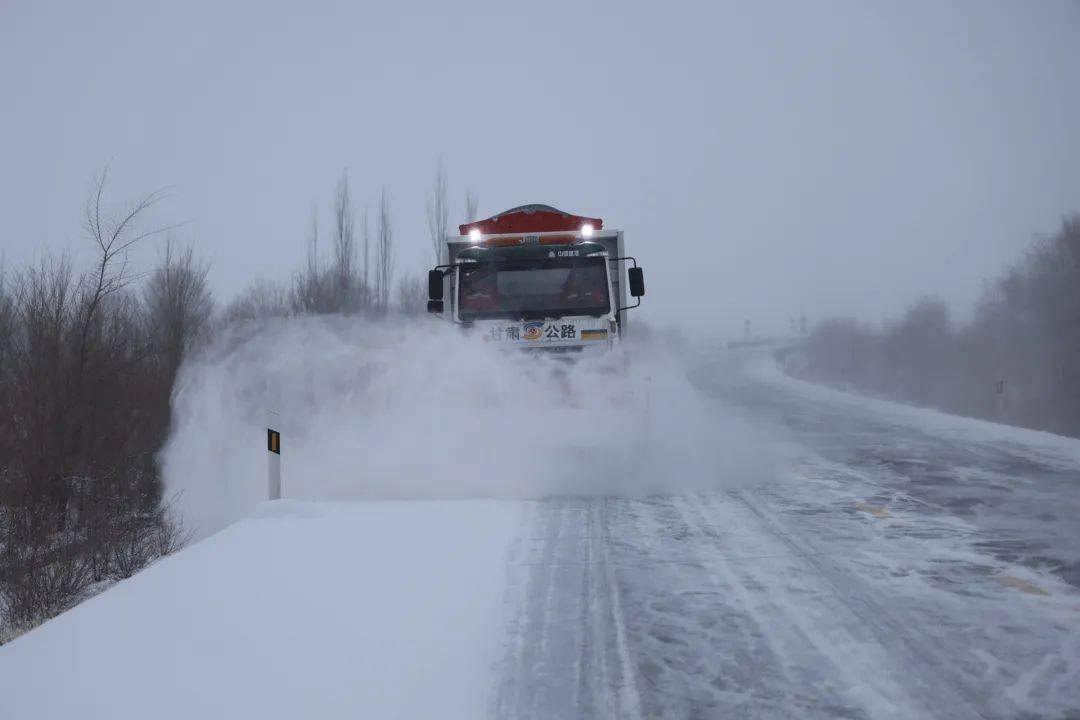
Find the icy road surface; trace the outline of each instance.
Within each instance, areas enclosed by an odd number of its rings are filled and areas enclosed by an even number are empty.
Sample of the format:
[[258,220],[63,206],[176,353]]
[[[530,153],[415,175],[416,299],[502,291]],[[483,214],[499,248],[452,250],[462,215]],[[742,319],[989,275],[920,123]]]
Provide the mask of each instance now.
[[769,367],[767,353],[719,353],[696,362],[691,380],[718,403],[767,427],[785,443],[786,469],[764,484],[663,496],[555,499],[532,507],[531,531],[520,538],[513,559],[522,569],[511,596],[516,609],[494,714],[520,718],[1059,718],[1080,714],[1080,442],[850,396],[790,380]]

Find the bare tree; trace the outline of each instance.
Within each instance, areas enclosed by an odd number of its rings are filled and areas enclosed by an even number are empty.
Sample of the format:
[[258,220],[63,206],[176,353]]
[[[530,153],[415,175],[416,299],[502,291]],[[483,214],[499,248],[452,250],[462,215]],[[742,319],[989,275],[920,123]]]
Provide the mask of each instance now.
[[[5,256],[0,252],[0,378],[4,377],[5,357],[10,346],[13,327],[13,320],[14,310],[11,300],[6,291],[7,278]],[[4,400],[0,396],[0,401]]]
[[378,307],[381,312],[385,312],[389,307],[389,302],[396,260],[389,200],[385,188],[382,189],[380,200],[377,233],[377,258],[376,275]]
[[478,208],[478,199],[476,194],[471,190],[466,190],[465,197],[465,222],[468,223],[475,222],[477,218]]
[[179,225],[153,227],[149,230],[142,230],[139,224],[149,210],[165,199],[164,191],[155,191],[133,202],[124,211],[110,212],[102,206],[108,183],[109,168],[107,166],[96,178],[94,190],[86,203],[84,226],[99,251],[96,269],[83,289],[86,300],[81,323],[79,373],[83,371],[85,363],[85,350],[91,326],[103,301],[110,295],[123,289],[132,279],[129,270],[127,251],[138,242],[170,231]]
[[164,443],[171,418],[170,401],[173,387],[182,362],[210,339],[213,300],[207,284],[208,264],[198,260],[191,245],[181,248],[171,236],[166,241],[162,260],[150,276],[143,293],[146,329],[145,334],[150,352],[146,362],[146,370],[157,375],[146,390],[148,396],[145,411],[149,431],[157,436],[153,444]]
[[447,199],[447,185],[445,169],[441,156],[437,163],[433,188],[426,197],[426,204],[427,220],[435,263],[439,262],[442,246],[447,235],[449,219],[449,211]]
[[318,248],[319,233],[317,208],[313,203],[307,238],[306,262],[304,268],[293,276],[292,305],[297,312],[312,313],[321,311],[323,294],[322,283],[322,271],[320,266]]
[[362,215],[361,228],[363,251],[362,290],[362,304],[365,309],[369,308],[372,304],[372,296],[369,272],[370,264],[370,238],[368,212],[366,204]]
[[213,302],[206,282],[210,265],[196,260],[192,246],[180,248],[171,235],[166,242],[162,261],[151,275],[144,291],[144,299],[148,315],[148,333],[154,353],[162,362],[166,387],[171,387],[173,379],[182,359],[206,340],[213,311]]
[[357,265],[354,219],[349,190],[347,170],[344,170],[338,183],[333,206],[335,226],[334,243],[334,263],[332,269],[333,298],[331,303],[334,311],[350,314],[359,310],[359,287],[360,283]]

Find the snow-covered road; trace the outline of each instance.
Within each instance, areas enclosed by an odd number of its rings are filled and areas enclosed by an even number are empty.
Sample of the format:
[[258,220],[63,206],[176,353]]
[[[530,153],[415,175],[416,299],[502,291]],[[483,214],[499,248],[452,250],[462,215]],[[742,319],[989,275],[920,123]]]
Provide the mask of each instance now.
[[786,379],[770,368],[760,352],[703,356],[691,372],[694,384],[718,403],[767,429],[782,442],[786,468],[766,483],[635,498],[552,499],[533,509],[532,531],[514,552],[523,571],[497,708],[501,717],[832,718],[957,718],[1075,717],[1080,705],[1080,443],[845,395]]
[[[647,474],[699,474],[691,482],[672,476],[665,492],[493,500],[274,503],[0,648],[0,718],[288,717],[711,718],[1080,718],[1080,442],[858,397],[799,382],[780,374],[767,351],[703,352],[690,361],[691,397],[653,393],[654,416],[676,431],[661,433]],[[605,454],[574,454],[583,474]],[[756,451],[770,456],[764,465],[747,460]],[[679,421],[700,398],[706,407]]]

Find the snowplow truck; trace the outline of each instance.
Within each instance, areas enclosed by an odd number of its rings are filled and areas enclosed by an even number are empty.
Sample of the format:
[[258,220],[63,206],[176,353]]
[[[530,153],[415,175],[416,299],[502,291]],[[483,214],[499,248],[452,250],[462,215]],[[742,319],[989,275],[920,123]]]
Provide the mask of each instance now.
[[[440,264],[429,272],[429,312],[438,314],[479,334],[486,341],[524,349],[571,352],[591,349],[611,349],[626,335],[626,311],[639,306],[644,292],[643,272],[633,257],[625,255],[623,232],[604,229],[602,219],[572,215],[550,206],[534,204],[513,208],[486,219],[459,225],[460,236],[448,236],[441,248]],[[636,302],[628,305],[628,294]]]

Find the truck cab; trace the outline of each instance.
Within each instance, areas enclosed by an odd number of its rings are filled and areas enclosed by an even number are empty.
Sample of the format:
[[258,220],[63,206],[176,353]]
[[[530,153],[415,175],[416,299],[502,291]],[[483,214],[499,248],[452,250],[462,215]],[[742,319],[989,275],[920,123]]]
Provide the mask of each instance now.
[[643,275],[634,258],[623,255],[623,232],[603,229],[602,219],[572,215],[546,205],[526,205],[474,223],[459,225],[460,235],[445,238],[440,265],[429,272],[429,310],[477,333],[483,340],[517,348],[570,352],[613,347],[626,333],[626,312],[641,303],[627,305],[627,294],[638,299],[644,294]]

